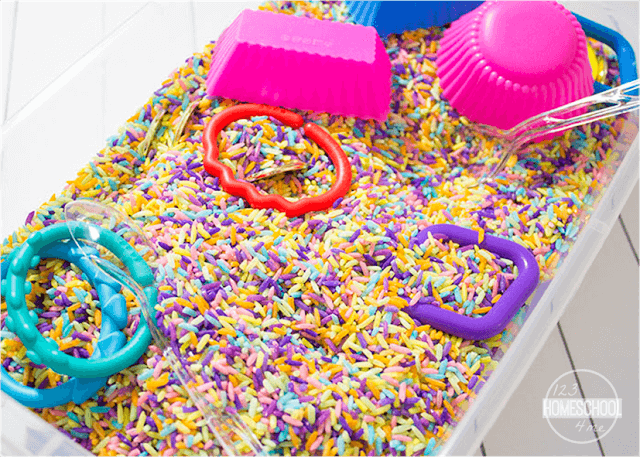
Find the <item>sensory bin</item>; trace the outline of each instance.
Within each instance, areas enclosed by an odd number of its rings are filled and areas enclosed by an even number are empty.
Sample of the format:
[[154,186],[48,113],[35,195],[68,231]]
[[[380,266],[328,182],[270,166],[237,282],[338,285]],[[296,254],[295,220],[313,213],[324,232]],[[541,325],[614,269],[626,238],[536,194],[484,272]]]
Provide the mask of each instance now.
[[[65,203],[85,197],[115,205],[139,223],[163,254],[157,316],[160,326],[202,379],[199,388],[216,407],[237,410],[265,447],[277,455],[437,454],[498,364],[531,309],[526,304],[501,335],[482,341],[462,340],[427,326],[419,326],[401,309],[420,302],[473,316],[485,315],[517,274],[511,263],[479,248],[433,238],[419,246],[410,242],[419,231],[433,224],[450,223],[513,240],[534,252],[543,281],[552,279],[620,162],[612,147],[625,121],[621,118],[578,128],[554,140],[539,143],[495,181],[477,186],[472,164],[482,164],[490,155],[489,143],[466,135],[466,124],[441,97],[434,64],[441,28],[405,32],[384,39],[393,74],[391,114],[384,123],[302,111],[301,116],[326,128],[348,154],[354,178],[350,191],[328,211],[290,218],[275,210],[253,210],[241,199],[229,196],[202,167],[202,132],[210,117],[238,101],[206,97],[205,80],[215,42],[185,61],[62,192],[36,210],[2,246],[3,259],[33,231],[62,220]],[[152,346],[137,364],[109,378],[107,386],[86,402],[35,411],[96,455],[211,455],[219,452],[208,427],[156,347]],[[232,123],[220,137],[221,159],[242,178],[301,160],[308,168],[255,182],[262,190],[292,198],[323,193],[332,185],[332,167],[329,158],[298,131],[263,116]],[[34,285],[27,304],[39,314],[38,329],[75,357],[90,356],[102,321],[97,295],[76,267],[60,260],[43,260],[28,276]],[[17,381],[40,388],[52,387],[68,379],[28,360],[24,346],[2,326],[2,364]],[[349,21],[343,2],[313,4],[267,3],[263,9],[327,20]],[[153,118],[163,109],[167,110],[146,157],[138,151]],[[605,46],[594,46],[608,64],[604,83],[619,85],[616,59]],[[141,316],[131,295],[127,336],[134,334]],[[181,137],[175,137],[189,104],[197,104]],[[3,298],[2,319],[7,315]]]

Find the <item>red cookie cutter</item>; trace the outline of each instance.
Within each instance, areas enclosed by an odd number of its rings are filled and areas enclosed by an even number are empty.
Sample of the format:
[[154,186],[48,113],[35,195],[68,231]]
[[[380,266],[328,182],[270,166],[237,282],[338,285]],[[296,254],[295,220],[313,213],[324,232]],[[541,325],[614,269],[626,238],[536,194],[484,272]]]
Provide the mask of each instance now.
[[219,178],[221,187],[227,192],[232,195],[244,198],[252,207],[257,209],[270,208],[280,210],[290,217],[297,216],[313,211],[320,211],[330,208],[335,201],[346,194],[351,185],[352,176],[350,163],[341,147],[324,129],[313,123],[304,124],[304,131],[308,138],[316,142],[328,155],[335,167],[335,181],[329,191],[316,197],[304,197],[294,202],[290,201],[279,195],[263,195],[254,186],[247,182],[237,180],[231,168],[219,162],[219,151],[217,143],[217,137],[221,130],[230,123],[243,118],[264,115],[273,117],[289,127],[297,129],[303,126],[304,120],[299,114],[280,108],[267,105],[255,104],[240,104],[228,108],[221,112],[211,119],[205,128],[203,141],[204,147],[204,168],[210,174]]

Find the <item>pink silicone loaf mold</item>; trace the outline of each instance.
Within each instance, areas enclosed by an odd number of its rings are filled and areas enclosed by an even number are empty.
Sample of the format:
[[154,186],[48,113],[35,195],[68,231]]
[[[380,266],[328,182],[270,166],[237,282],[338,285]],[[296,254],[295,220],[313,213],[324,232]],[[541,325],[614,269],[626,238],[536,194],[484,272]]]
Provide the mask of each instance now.
[[480,7],[456,20],[444,34],[437,55],[437,70],[443,95],[459,113],[473,121],[508,130],[525,119],[592,94],[593,80],[588,57],[585,33],[572,13],[556,2],[505,2],[487,1]]
[[391,83],[391,65],[383,44],[374,28],[261,11],[244,10],[222,34],[216,46],[206,83],[208,96],[220,96],[250,102],[385,121],[390,109]]

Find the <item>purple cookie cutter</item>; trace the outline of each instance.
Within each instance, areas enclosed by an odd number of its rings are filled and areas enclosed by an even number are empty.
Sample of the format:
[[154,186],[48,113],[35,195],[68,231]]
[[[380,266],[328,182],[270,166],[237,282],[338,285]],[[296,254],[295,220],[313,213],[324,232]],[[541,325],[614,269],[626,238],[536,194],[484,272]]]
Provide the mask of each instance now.
[[435,328],[459,337],[472,340],[483,340],[494,336],[502,331],[535,289],[539,280],[539,268],[536,260],[531,252],[517,243],[491,235],[485,235],[482,242],[478,243],[479,232],[473,230],[448,224],[438,224],[424,229],[412,240],[412,244],[423,244],[427,239],[430,232],[434,237],[439,234],[462,246],[475,245],[501,257],[512,260],[518,269],[518,275],[501,297],[484,316],[476,318],[460,314],[429,304],[411,306],[402,309],[414,319],[424,325],[428,324]]

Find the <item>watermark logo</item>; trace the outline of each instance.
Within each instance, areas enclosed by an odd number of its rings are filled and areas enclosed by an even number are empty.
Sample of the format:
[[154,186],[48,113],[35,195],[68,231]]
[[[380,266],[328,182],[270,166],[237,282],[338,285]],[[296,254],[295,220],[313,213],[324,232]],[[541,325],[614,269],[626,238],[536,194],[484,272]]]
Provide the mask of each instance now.
[[[570,442],[577,444],[595,442],[598,438],[602,439],[612,429],[616,422],[622,415],[622,403],[612,383],[601,374],[591,370],[581,369],[567,372],[560,376],[551,384],[543,401],[542,408],[543,416],[557,435]],[[578,374],[583,385],[589,385],[589,391],[584,394],[597,395],[592,397],[583,397],[577,382],[576,374]]]

